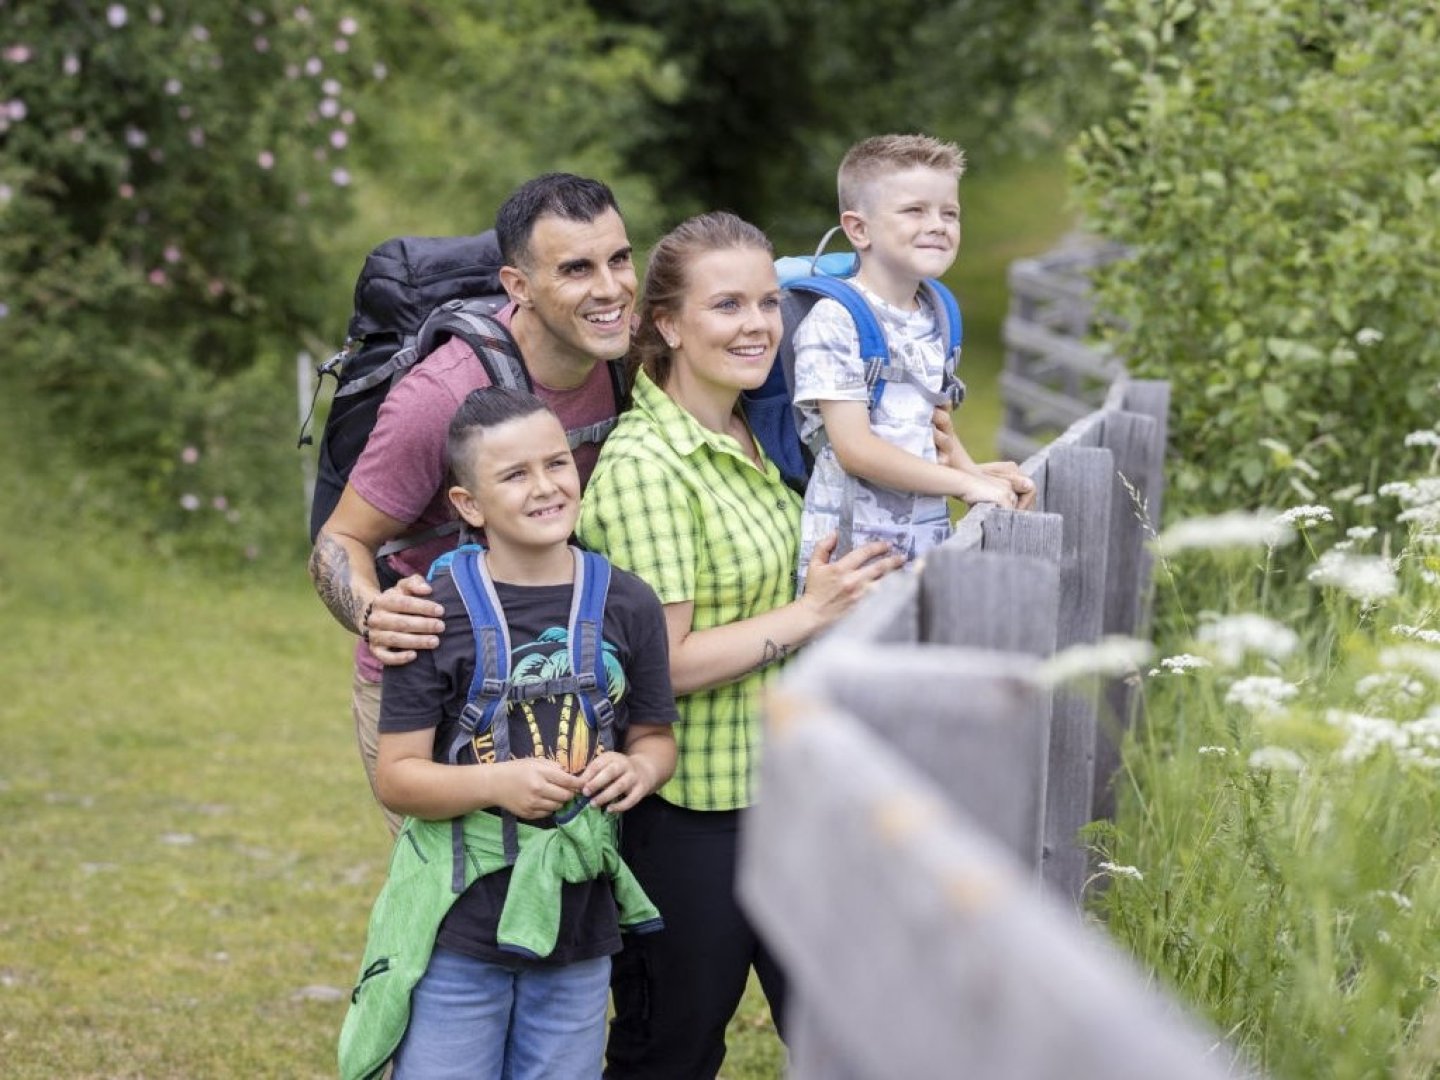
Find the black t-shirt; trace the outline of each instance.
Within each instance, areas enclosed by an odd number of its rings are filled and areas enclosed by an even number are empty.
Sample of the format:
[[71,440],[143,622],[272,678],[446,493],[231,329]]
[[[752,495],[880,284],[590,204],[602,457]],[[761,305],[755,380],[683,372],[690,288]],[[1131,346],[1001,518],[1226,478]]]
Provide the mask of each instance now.
[[[610,696],[615,705],[615,746],[622,749],[628,724],[669,724],[678,719],[669,676],[668,644],[662,608],[652,589],[634,574],[613,568],[602,631]],[[446,608],[445,625],[438,649],[422,651],[413,663],[384,669],[380,732],[436,729],[434,760],[446,762],[475,669],[474,640],[470,621],[453,580],[447,575],[436,578],[432,598]],[[552,678],[557,668],[568,671],[568,628],[572,585],[526,586],[494,583],[511,636],[511,680]],[[575,774],[598,752],[598,732],[591,732],[579,703],[568,696],[555,700],[537,698],[512,705],[508,716],[512,757],[543,755],[558,760]],[[539,963],[565,964],[615,953],[620,947],[617,914],[608,880],[562,885],[560,928],[555,950]],[[490,962],[515,965],[525,961],[496,947],[496,930],[512,871],[505,869],[479,878],[455,902],[441,925],[436,943]],[[487,732],[462,749],[461,763],[494,760],[493,740]]]

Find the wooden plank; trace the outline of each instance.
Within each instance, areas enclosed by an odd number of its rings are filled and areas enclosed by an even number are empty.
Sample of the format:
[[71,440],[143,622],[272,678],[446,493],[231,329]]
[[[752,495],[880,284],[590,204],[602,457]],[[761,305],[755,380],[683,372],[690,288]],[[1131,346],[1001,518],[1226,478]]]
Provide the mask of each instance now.
[[[829,1061],[841,1061],[850,1080],[964,1076],[1030,1080],[1216,1080],[1233,1074],[1230,1055],[1216,1037],[1160,999],[1146,979],[1105,937],[1036,889],[1027,872],[948,800],[944,791],[853,717],[817,702],[776,697],[769,703],[769,739],[761,770],[762,798],[747,812],[742,831],[738,891],[741,902],[790,974],[795,994],[822,1034]],[[797,1061],[795,1076],[830,1075]],[[807,1035],[794,1050],[803,1055],[816,1041]]]
[[875,584],[871,591],[846,615],[826,632],[826,637],[842,637],[849,640],[882,643],[915,642],[919,640],[919,574],[912,572],[894,572]]
[[826,638],[786,680],[787,688],[838,703],[940,786],[977,822],[1038,875],[1040,867],[1050,729],[1050,694],[1032,680],[1034,663],[1009,653],[927,646],[879,646]]
[[1039,511],[1026,512],[1006,510],[994,507],[983,521],[984,536],[983,549],[999,553],[1033,556],[1058,562],[1061,547],[1063,524],[1057,516]]
[[[1046,510],[1060,515],[1064,524],[1059,570],[1060,590],[1056,650],[1099,640],[1105,608],[1108,535],[1110,529],[1114,463],[1111,451],[1098,447],[1064,446],[1055,449],[1049,458],[1045,496]],[[1090,693],[1062,690],[1055,695],[1050,735],[1046,793],[1042,877],[1077,906],[1088,874],[1088,855],[1077,839],[1078,830],[1091,820],[1097,722],[1096,702]]]
[[1003,325],[1002,340],[1007,347],[1041,355],[1073,373],[1100,381],[1108,384],[1124,373],[1124,363],[1109,351],[1089,345],[1078,339],[1047,328],[1037,323],[1007,317]]
[[[1136,505],[1131,492],[1144,493],[1151,484],[1150,472],[1156,467],[1154,448],[1159,433],[1155,419],[1130,412],[1107,412],[1101,442],[1114,456],[1115,471],[1107,557],[1108,579],[1102,633],[1137,636],[1142,630],[1141,606],[1149,590],[1149,556],[1145,546],[1151,526],[1142,516],[1149,512]],[[1114,799],[1111,784],[1119,763],[1119,747],[1134,704],[1131,686],[1117,679],[1105,686],[1105,709],[1098,721],[1092,813],[1095,819],[1113,817]]]
[[[930,554],[921,576],[920,601],[920,638],[922,642],[1027,653],[1032,656],[1048,656],[1054,649],[1059,591],[1058,568],[1061,522],[1057,516],[1037,513],[1020,514],[1001,511],[988,516],[984,551],[957,549],[945,545]],[[1002,543],[992,551],[992,525],[997,518],[1017,520],[999,528],[1013,546]]]
[[1058,427],[1067,426],[1097,407],[1098,402],[1079,402],[1011,372],[1002,372],[999,380],[1002,394],[1008,406],[1012,406],[1023,412],[1033,428],[1041,423],[1051,423]]

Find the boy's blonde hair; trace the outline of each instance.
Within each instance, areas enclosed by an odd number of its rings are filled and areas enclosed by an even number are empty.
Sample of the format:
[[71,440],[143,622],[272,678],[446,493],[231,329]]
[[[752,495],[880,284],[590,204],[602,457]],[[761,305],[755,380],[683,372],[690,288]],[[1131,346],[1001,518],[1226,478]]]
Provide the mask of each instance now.
[[965,174],[965,153],[954,143],[919,134],[891,134],[871,137],[853,145],[845,155],[838,169],[837,180],[840,213],[858,210],[864,189],[887,173],[919,167],[952,173],[957,180]]

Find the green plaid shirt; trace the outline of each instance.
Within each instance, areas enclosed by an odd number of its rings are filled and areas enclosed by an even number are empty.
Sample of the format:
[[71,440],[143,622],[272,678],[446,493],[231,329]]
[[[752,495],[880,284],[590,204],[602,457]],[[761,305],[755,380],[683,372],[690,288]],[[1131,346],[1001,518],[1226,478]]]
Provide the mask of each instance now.
[[[694,602],[693,629],[702,630],[757,616],[793,600],[802,499],[785,484],[768,457],[759,471],[732,437],[707,430],[641,372],[634,389],[633,403],[607,440],[585,493],[577,532],[582,543],[643,578],[665,604]],[[750,805],[760,734],[758,690],[776,676],[781,665],[771,664],[728,684],[679,697],[680,722],[674,729],[680,752],[675,777],[659,791],[671,803],[699,810],[730,810]]]

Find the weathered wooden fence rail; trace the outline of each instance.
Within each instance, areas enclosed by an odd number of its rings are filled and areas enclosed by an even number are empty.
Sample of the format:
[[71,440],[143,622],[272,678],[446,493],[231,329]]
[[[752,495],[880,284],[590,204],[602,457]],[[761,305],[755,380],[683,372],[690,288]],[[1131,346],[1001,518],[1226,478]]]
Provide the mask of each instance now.
[[791,667],[767,708],[768,738],[759,799],[745,824],[740,885],[742,900],[792,974],[797,1004],[791,1041],[792,1078],[988,1077],[1023,1078],[1220,1077],[1237,1069],[1224,1045],[1147,988],[1143,977],[1077,912],[1089,869],[1076,832],[1106,806],[1121,725],[1130,715],[1129,687],[1121,680],[1096,696],[1052,689],[1035,675],[1043,656],[1108,635],[1146,635],[1150,568],[1144,543],[1148,520],[1158,521],[1169,385],[1123,380],[1112,385],[1102,407],[1078,420],[1022,466],[1037,483],[1037,508],[1028,514],[977,507],[917,572],[893,576]]

